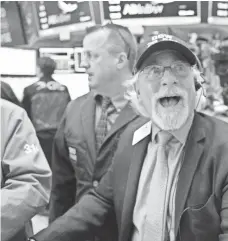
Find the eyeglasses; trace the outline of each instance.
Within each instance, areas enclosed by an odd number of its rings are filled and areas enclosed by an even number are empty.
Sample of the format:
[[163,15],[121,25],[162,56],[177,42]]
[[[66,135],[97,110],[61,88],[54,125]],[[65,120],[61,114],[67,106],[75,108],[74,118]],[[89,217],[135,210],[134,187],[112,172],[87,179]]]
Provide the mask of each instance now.
[[146,67],[138,73],[140,74],[138,75],[142,75],[145,77],[149,79],[152,79],[159,80],[164,76],[165,70],[169,69],[176,78],[183,78],[188,76],[190,71],[191,66],[188,64],[184,62],[179,61],[174,63],[170,66],[151,65]]

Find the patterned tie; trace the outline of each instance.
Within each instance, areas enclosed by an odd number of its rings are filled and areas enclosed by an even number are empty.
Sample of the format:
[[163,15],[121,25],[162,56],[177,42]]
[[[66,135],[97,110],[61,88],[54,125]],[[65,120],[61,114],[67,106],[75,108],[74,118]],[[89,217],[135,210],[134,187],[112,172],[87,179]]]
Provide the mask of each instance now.
[[166,151],[166,145],[171,138],[171,134],[167,132],[162,131],[158,133],[158,141],[157,158],[155,167],[152,178],[148,200],[147,207],[147,215],[145,219],[144,226],[144,230],[143,241],[166,241],[166,220],[167,208],[165,207],[166,193],[168,177],[168,161]]
[[115,110],[115,108],[111,101],[112,100],[108,97],[102,97],[101,111],[101,115],[98,123],[96,129],[96,147],[97,151],[98,151],[102,144],[104,140],[106,135],[107,135],[108,129],[107,127],[108,119],[109,114]]

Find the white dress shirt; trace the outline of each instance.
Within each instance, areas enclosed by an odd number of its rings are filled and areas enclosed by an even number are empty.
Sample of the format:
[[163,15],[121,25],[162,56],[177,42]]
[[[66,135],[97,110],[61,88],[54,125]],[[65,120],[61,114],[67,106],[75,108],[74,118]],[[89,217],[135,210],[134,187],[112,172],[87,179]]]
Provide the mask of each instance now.
[[[169,175],[168,179],[168,183],[166,196],[166,200],[165,204],[167,208],[167,214],[166,221],[168,234],[170,241],[175,241],[174,230],[175,226],[175,199],[177,183],[184,155],[185,144],[191,127],[194,115],[192,115],[187,121],[179,130],[171,131],[170,132],[173,136],[171,140],[167,145]],[[152,139],[148,146],[151,145],[155,147],[155,148],[147,148],[150,149],[150,154],[147,150],[147,152],[141,172],[139,182],[135,205],[133,215],[133,219],[134,229],[133,234],[132,241],[143,241],[143,226],[147,211],[146,209],[146,205],[148,197],[150,184],[152,177],[156,160],[156,156],[157,134],[160,130],[156,125],[152,124]]]

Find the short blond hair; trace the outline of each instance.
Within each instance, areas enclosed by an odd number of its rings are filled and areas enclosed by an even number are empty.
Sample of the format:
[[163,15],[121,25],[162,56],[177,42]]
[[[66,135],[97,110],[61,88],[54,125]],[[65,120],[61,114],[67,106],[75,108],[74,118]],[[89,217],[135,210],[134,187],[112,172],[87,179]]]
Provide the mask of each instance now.
[[86,32],[86,36],[95,32],[99,31],[103,31],[109,34],[108,35],[106,41],[106,42],[108,46],[108,50],[112,53],[118,52],[122,50],[128,55],[129,67],[131,72],[133,72],[136,61],[137,53],[137,43],[135,37],[127,27],[120,25],[111,23],[111,24],[102,25],[98,25],[88,28]]

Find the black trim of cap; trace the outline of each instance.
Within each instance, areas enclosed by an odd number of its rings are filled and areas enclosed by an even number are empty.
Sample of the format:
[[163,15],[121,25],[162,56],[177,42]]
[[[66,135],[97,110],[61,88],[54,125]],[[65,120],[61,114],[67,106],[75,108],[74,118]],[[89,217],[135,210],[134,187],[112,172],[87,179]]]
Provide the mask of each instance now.
[[140,68],[142,64],[152,53],[163,50],[167,49],[172,50],[174,50],[181,53],[188,61],[192,66],[197,64],[197,60],[195,54],[188,48],[182,44],[178,42],[169,40],[164,40],[153,44],[144,51],[139,58],[136,64],[136,70],[137,72]]

